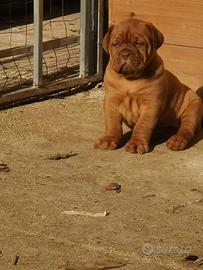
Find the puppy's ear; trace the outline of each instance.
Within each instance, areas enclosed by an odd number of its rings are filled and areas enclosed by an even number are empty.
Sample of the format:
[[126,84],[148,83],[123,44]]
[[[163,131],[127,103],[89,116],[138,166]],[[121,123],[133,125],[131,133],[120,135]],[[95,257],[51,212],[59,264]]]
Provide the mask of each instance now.
[[109,54],[109,45],[111,33],[114,27],[114,25],[111,25],[108,30],[108,31],[105,35],[103,39],[103,40],[102,44],[104,49],[107,54]]
[[157,50],[164,42],[164,37],[162,33],[151,23],[147,23],[149,24],[147,25],[150,30],[152,37],[152,44],[154,49]]

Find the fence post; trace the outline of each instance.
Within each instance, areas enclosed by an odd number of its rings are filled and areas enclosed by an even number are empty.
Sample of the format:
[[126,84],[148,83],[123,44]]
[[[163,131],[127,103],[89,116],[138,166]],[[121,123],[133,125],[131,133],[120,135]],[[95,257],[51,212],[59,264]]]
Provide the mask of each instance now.
[[89,54],[89,50],[91,35],[91,18],[92,20],[91,13],[91,0],[80,0],[80,5],[81,9],[80,14],[80,76],[82,77],[86,77],[89,73],[90,58]]
[[103,50],[102,43],[103,37],[104,19],[104,0],[98,0],[98,18],[97,35],[97,72],[99,79],[102,79],[103,73]]
[[43,73],[42,66],[43,43],[43,0],[34,0],[34,31],[33,58],[33,86],[37,87],[41,85],[42,83],[42,77]]

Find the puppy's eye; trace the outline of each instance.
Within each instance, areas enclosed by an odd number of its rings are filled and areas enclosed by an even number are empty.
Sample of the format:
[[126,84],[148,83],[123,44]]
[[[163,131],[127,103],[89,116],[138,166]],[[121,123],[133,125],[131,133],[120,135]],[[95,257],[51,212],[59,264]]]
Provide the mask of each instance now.
[[121,44],[117,41],[115,41],[111,44],[115,47],[119,47],[120,45]]
[[137,41],[135,44],[136,47],[142,47],[146,44],[142,41]]

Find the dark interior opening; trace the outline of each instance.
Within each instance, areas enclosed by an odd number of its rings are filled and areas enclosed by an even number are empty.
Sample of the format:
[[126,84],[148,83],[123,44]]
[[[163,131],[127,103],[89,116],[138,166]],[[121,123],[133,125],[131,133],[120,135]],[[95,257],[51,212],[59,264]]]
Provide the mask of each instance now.
[[[1,0],[0,3],[0,30],[2,30],[10,27],[11,25],[14,26],[31,23],[33,22],[33,0]],[[64,15],[80,12],[80,0],[44,0],[44,20],[45,20],[57,17]]]

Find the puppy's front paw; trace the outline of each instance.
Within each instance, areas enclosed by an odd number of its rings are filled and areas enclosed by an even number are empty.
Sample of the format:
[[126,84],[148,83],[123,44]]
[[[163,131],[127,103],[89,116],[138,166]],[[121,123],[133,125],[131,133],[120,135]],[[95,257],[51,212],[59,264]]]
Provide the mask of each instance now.
[[95,143],[94,148],[104,150],[113,150],[117,148],[119,143],[118,139],[117,139],[113,136],[105,136],[101,138]]
[[168,140],[166,144],[168,148],[172,150],[177,151],[185,149],[188,144],[188,140],[183,136],[178,134],[171,136]]
[[148,153],[149,151],[149,146],[147,142],[143,140],[130,140],[125,146],[126,151],[130,152],[131,153],[137,153],[141,154]]

